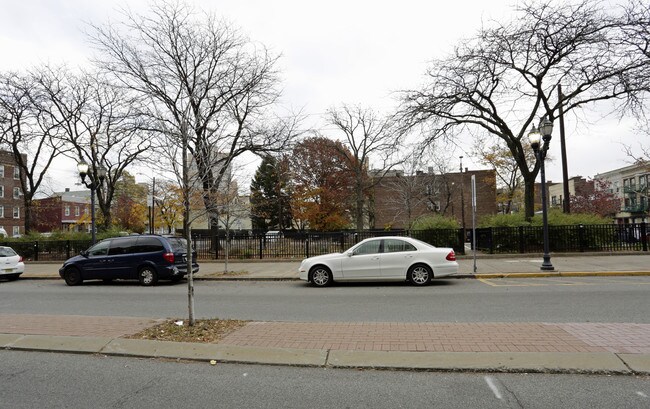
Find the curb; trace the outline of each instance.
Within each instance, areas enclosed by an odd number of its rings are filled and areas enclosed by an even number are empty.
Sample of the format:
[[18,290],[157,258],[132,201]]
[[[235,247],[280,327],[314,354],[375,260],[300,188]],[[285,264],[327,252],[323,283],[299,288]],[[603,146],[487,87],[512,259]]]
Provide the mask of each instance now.
[[[588,272],[538,272],[489,273],[478,273],[474,274],[468,273],[461,273],[440,278],[441,279],[484,279],[507,278],[534,278],[557,277],[597,277],[601,276],[605,277],[610,276],[650,276],[650,271],[610,271]],[[255,277],[239,276],[227,277],[223,276],[215,277],[203,277],[199,276],[192,279],[196,281],[300,281],[299,277],[275,277],[267,276]],[[57,275],[21,275],[19,280],[63,280]]]
[[539,353],[511,352],[392,352],[337,350],[319,350],[284,348],[263,348],[210,344],[141,340],[118,338],[0,334],[0,350],[39,351],[130,357],[172,359],[212,363],[236,363],[329,368],[403,370],[454,372],[537,373],[588,374],[650,375],[650,354],[545,352]]

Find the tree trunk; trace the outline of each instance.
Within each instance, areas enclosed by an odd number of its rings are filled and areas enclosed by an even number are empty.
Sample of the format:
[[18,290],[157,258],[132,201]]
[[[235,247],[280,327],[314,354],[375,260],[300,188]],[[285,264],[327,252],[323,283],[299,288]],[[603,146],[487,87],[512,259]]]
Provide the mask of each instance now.
[[524,179],[524,196],[525,212],[525,216],[526,220],[531,220],[534,215],[534,206],[535,184],[535,178],[532,173],[528,173],[523,175]]
[[24,193],[23,198],[24,211],[25,225],[25,235],[29,234],[33,230],[32,222],[33,224],[32,213],[32,202],[31,197],[28,197],[28,194]]

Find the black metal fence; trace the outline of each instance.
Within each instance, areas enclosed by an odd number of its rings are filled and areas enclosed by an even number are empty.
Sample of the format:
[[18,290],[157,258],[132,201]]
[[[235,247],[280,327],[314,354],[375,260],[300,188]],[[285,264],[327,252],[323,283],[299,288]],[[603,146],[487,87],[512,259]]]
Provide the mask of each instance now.
[[[465,242],[471,243],[472,230],[459,229],[433,229],[429,230],[418,230],[315,232],[284,232],[278,235],[258,234],[233,234],[226,238],[223,234],[218,237],[207,233],[193,233],[193,244],[200,260],[224,260],[227,254],[230,259],[297,259],[335,252],[342,252],[365,238],[384,236],[410,236],[439,247],[452,247],[457,254],[465,254]],[[650,244],[650,232],[646,223],[621,225],[610,224],[604,225],[549,226],[549,243],[551,252],[648,251]],[[541,226],[528,227],[502,227],[476,229],[477,250],[488,254],[505,253],[543,253],[543,232]],[[10,246],[26,260],[41,261],[62,261],[90,247],[91,240],[52,240],[48,241],[20,241],[0,242],[1,246]]]
[[462,231],[457,229],[438,229],[422,231],[407,231],[403,230],[391,231],[296,232],[286,232],[281,235],[271,235],[261,234],[244,237],[240,235],[232,235],[227,238],[223,234],[221,237],[197,234],[193,234],[193,242],[198,255],[199,259],[224,259],[227,251],[229,259],[297,259],[336,252],[343,252],[360,241],[370,237],[387,236],[410,236],[440,247],[453,247],[455,251],[460,253],[464,252],[464,245]]
[[[616,225],[615,224],[597,225],[548,226],[550,252],[581,252],[648,251],[650,240],[647,223]],[[485,228],[476,230],[477,240],[477,249],[490,254],[501,253],[532,253],[543,252],[543,231],[541,226],[529,227],[513,227]]]
[[39,241],[22,241],[0,242],[0,246],[7,246],[11,247],[26,260],[41,261],[63,261],[87,249],[91,246],[91,239],[87,240],[61,240]]

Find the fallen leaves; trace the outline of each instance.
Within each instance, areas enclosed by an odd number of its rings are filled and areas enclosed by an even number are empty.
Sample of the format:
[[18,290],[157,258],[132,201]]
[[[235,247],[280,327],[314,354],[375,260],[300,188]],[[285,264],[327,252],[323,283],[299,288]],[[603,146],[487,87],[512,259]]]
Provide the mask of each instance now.
[[204,319],[195,321],[195,325],[190,326],[184,321],[175,319],[171,319],[125,338],[181,342],[210,343],[215,343],[230,333],[246,325],[249,321],[240,320]]

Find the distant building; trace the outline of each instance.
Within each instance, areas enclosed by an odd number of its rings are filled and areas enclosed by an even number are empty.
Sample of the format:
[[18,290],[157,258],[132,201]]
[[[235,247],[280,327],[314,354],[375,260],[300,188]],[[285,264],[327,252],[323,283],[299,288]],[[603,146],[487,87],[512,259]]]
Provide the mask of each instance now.
[[496,196],[496,174],[494,170],[477,170],[471,171],[466,168],[464,172],[460,172],[441,174],[435,174],[431,169],[427,172],[418,172],[414,175],[405,175],[400,171],[395,171],[391,174],[382,178],[380,182],[374,187],[374,206],[371,227],[378,229],[393,228],[408,228],[419,218],[429,215],[438,214],[457,219],[460,225],[469,229],[472,225],[471,177],[475,176],[477,195],[477,222],[483,216],[497,213]]
[[[594,192],[594,184],[593,180],[590,181],[581,176],[576,176],[568,179],[569,192],[570,196],[587,196]],[[557,208],[563,208],[564,201],[568,198],[563,198],[564,192],[564,183],[556,183],[548,182],[548,198],[550,207]]]
[[[25,233],[24,199],[21,184],[21,178],[26,178],[21,173],[19,168],[12,153],[4,150],[0,150],[0,227],[4,229],[9,236],[16,237]],[[27,160],[26,155],[23,153],[23,160]]]
[[91,227],[90,204],[90,191],[71,191],[67,189],[63,192],[59,192],[48,198],[33,200],[33,207],[34,227],[37,232],[68,231],[90,232]]
[[594,176],[594,179],[600,179],[609,182],[609,186],[610,192],[616,195],[620,201],[620,210],[615,216],[616,223],[638,223],[650,221],[649,212],[649,201],[648,197],[650,182],[650,166],[646,165],[632,165],[599,174]]

